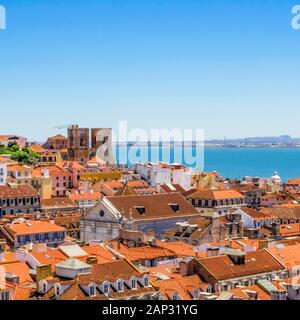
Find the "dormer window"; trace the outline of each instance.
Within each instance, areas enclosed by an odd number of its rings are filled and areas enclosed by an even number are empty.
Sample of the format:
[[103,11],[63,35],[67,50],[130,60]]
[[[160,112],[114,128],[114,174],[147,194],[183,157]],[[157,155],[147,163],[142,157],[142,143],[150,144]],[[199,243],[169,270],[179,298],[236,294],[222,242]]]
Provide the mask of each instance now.
[[145,277],[144,278],[144,285],[145,287],[149,287],[150,283],[149,277],[147,276]]
[[109,289],[110,287],[108,283],[106,283],[105,285],[104,283],[103,289],[103,293],[107,295],[108,293],[109,295]]
[[92,297],[96,296],[96,286],[94,285],[90,285],[89,292],[91,297],[92,295]]
[[41,293],[46,293],[48,289],[48,284],[45,280],[41,280],[43,281],[40,281],[39,285],[39,289]]
[[144,215],[146,212],[146,210],[144,206],[136,206],[135,209],[140,213],[138,214]]
[[55,292],[56,296],[60,296],[62,293],[62,289],[60,284],[57,284],[55,287]]
[[171,208],[175,213],[179,212],[180,208],[179,204],[173,203],[169,204],[169,205]]
[[179,294],[176,292],[175,292],[172,297],[172,300],[175,301],[181,300]]
[[121,280],[119,281],[118,282],[118,291],[120,292],[124,290],[124,284],[122,280]]
[[137,287],[137,280],[136,279],[132,279],[131,283],[131,287],[132,289],[136,289]]

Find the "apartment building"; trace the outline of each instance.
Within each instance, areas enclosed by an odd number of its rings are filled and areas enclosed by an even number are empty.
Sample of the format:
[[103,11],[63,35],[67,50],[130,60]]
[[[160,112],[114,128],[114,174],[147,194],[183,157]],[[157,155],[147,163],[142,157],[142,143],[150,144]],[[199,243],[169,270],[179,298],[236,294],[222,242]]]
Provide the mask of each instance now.
[[40,196],[38,192],[29,185],[22,185],[8,184],[0,187],[0,217],[4,216],[8,214],[18,214],[35,212],[40,209]]
[[169,164],[161,162],[156,163],[136,163],[133,168],[134,172],[139,175],[145,180],[153,187],[158,186],[165,184],[176,184],[180,185],[183,189],[187,191],[191,189],[192,173],[191,169],[179,164]]

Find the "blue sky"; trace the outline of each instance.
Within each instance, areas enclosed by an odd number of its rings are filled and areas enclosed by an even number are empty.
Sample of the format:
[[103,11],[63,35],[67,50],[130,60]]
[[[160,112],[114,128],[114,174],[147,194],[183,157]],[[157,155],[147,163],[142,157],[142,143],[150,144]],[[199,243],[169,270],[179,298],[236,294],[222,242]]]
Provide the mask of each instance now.
[[299,88],[300,54],[300,32],[291,28],[291,9],[298,1],[280,0],[79,0],[74,1],[52,0],[0,0],[7,10],[7,30],[0,32],[0,133],[22,134],[39,141],[59,131],[51,129],[58,125],[77,123],[83,126],[117,127],[119,120],[129,120],[129,127],[160,128],[200,128],[205,130],[206,138],[236,137],[287,134],[300,137],[299,119],[300,92]]

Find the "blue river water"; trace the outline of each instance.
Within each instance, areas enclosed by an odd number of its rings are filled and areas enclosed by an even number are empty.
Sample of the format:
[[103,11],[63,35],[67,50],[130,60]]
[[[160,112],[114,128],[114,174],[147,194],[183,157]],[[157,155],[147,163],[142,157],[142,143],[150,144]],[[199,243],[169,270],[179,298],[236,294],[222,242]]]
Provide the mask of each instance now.
[[[217,171],[225,178],[242,178],[246,176],[252,176],[269,177],[273,175],[276,170],[284,182],[300,176],[300,148],[204,148],[203,166],[205,171]],[[182,148],[176,147],[171,151],[172,155],[170,159],[170,150],[167,148],[152,147],[151,149],[135,147],[128,148],[124,147],[115,148],[115,155],[118,163],[130,165],[137,161],[145,162],[150,160],[154,162],[158,161],[181,162]],[[188,166],[198,169],[199,163],[195,164],[193,163]],[[190,154],[193,151],[191,146],[184,149]]]

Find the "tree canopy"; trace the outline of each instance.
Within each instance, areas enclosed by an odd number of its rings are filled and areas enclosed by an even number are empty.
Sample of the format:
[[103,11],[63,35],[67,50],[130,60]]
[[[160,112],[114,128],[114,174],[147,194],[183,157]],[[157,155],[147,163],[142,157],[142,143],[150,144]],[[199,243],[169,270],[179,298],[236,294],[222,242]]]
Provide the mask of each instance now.
[[18,145],[15,143],[9,143],[7,147],[3,145],[0,145],[0,155],[3,154],[10,154],[11,156],[11,160],[17,161],[19,163],[23,165],[28,165],[33,166],[37,164],[39,160],[40,156],[38,153],[34,152],[29,148],[27,147],[20,149]]

